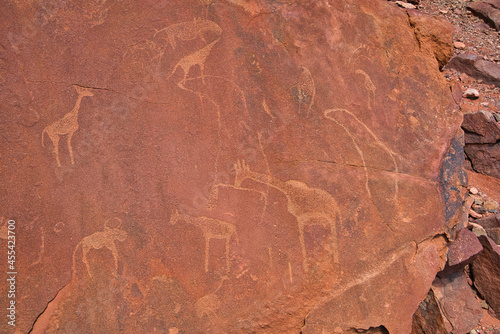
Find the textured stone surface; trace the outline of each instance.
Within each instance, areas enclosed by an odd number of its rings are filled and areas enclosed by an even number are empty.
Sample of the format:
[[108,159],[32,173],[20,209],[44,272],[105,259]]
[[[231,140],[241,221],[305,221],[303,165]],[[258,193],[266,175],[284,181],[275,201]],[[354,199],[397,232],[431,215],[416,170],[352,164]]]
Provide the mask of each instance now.
[[500,143],[496,144],[470,144],[466,145],[464,149],[467,156],[471,162],[473,170],[477,172],[491,176],[496,178],[500,178],[500,164],[498,163],[500,160]]
[[481,1],[469,3],[467,7],[471,12],[483,19],[490,25],[497,30],[500,30],[500,1],[496,0],[489,0],[487,1]]
[[434,55],[439,64],[440,68],[446,65],[451,58],[453,53],[453,38],[454,28],[450,23],[440,18],[428,15],[416,10],[409,10],[408,12],[410,25],[414,28],[416,37],[422,50]]
[[464,119],[462,124],[465,134],[464,133],[465,144],[475,144],[479,143],[484,144],[493,144],[500,140],[500,125],[489,111],[481,110],[478,112],[464,114]]
[[477,79],[483,80],[483,82],[489,84],[493,84],[498,87],[500,87],[500,65],[483,59],[478,55],[470,53],[463,53],[452,58],[446,66],[448,68],[454,69],[460,72],[465,73],[470,76]]
[[488,236],[498,245],[500,244],[500,213],[495,215],[475,220],[474,222],[477,224],[481,225],[485,230]]
[[459,265],[464,266],[470,263],[475,257],[483,248],[474,233],[467,229],[462,229],[458,234],[457,239],[452,242],[449,247],[448,254],[448,266],[453,267]]
[[438,302],[432,289],[431,289],[423,301],[419,305],[417,310],[413,316],[412,329],[412,334],[448,334],[451,326],[443,316]]
[[467,278],[463,271],[457,271],[442,278],[437,278],[433,283],[432,289],[441,307],[444,317],[449,324],[449,327],[452,333],[467,333],[478,324],[482,317],[482,309],[480,303],[476,298],[472,289],[467,282]]
[[474,278],[474,284],[479,292],[484,298],[495,314],[498,319],[500,316],[500,246],[496,245],[491,239],[485,236],[480,236],[479,239],[484,249],[473,263],[472,266],[472,271]]
[[[0,122],[1,216],[16,220],[18,244],[18,331],[59,333],[251,333],[320,333],[334,330],[409,333],[413,313],[428,291],[437,271],[442,270],[445,242],[438,237],[463,200],[460,143],[461,116],[434,54],[434,46],[418,41],[405,11],[383,0],[290,1],[148,1],[92,2],[0,1]],[[6,284],[1,284],[0,295],[6,296]]]

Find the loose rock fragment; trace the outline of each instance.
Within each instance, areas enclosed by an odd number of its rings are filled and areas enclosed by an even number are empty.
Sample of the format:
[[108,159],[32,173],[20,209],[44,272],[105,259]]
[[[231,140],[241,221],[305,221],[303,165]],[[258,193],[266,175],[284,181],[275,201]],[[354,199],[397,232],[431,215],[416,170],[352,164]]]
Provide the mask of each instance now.
[[468,88],[464,93],[463,96],[466,98],[472,99],[476,99],[479,98],[480,94],[479,94],[478,90],[472,88]]

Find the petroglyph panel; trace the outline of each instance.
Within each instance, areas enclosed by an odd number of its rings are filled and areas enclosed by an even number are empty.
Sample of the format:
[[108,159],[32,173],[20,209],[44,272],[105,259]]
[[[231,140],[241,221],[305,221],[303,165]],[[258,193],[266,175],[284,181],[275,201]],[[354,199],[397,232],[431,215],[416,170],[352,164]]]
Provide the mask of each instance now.
[[[391,332],[408,333],[409,311],[423,299],[439,266],[440,244],[423,244],[446,230],[442,159],[461,122],[448,88],[430,56],[414,52],[415,41],[405,13],[387,2],[371,0],[307,1],[147,1],[136,2],[78,1],[11,2],[0,9],[0,76],[0,145],[1,215],[16,220],[19,248],[18,332],[63,333],[248,333],[255,332],[286,333],[384,326]],[[0,243],[5,243],[6,225],[0,221]],[[344,305],[353,317],[343,317],[336,305]],[[415,118],[420,126],[406,126]]]

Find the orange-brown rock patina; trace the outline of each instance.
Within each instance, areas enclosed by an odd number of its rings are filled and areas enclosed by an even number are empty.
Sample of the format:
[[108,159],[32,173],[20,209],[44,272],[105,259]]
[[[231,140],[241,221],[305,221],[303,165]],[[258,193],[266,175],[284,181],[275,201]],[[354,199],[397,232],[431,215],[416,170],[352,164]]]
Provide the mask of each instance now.
[[[419,45],[405,11],[382,0],[282,1],[47,1],[0,1],[0,118],[1,217],[17,221],[17,327],[19,332],[96,333],[323,333],[373,328],[398,333],[410,333],[412,316],[443,264],[444,238],[432,238],[443,231],[462,199],[459,130],[461,119],[435,57]],[[13,330],[2,321],[2,333]],[[0,284],[3,297],[7,285]]]

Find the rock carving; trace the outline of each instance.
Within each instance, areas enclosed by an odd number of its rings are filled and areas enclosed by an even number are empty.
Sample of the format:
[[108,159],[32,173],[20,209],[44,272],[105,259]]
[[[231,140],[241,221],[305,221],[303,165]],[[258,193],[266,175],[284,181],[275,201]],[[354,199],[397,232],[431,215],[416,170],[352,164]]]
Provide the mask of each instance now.
[[71,141],[73,134],[79,129],[78,118],[78,114],[80,107],[81,101],[84,96],[93,96],[92,89],[76,85],[73,85],[77,92],[78,96],[73,109],[62,118],[47,126],[42,132],[42,147],[44,144],[44,134],[47,134],[51,140],[54,147],[54,153],[55,153],[58,166],[61,166],[59,158],[59,148],[58,148],[60,136],[67,135],[67,142],[72,164],[74,164],[74,159]]

